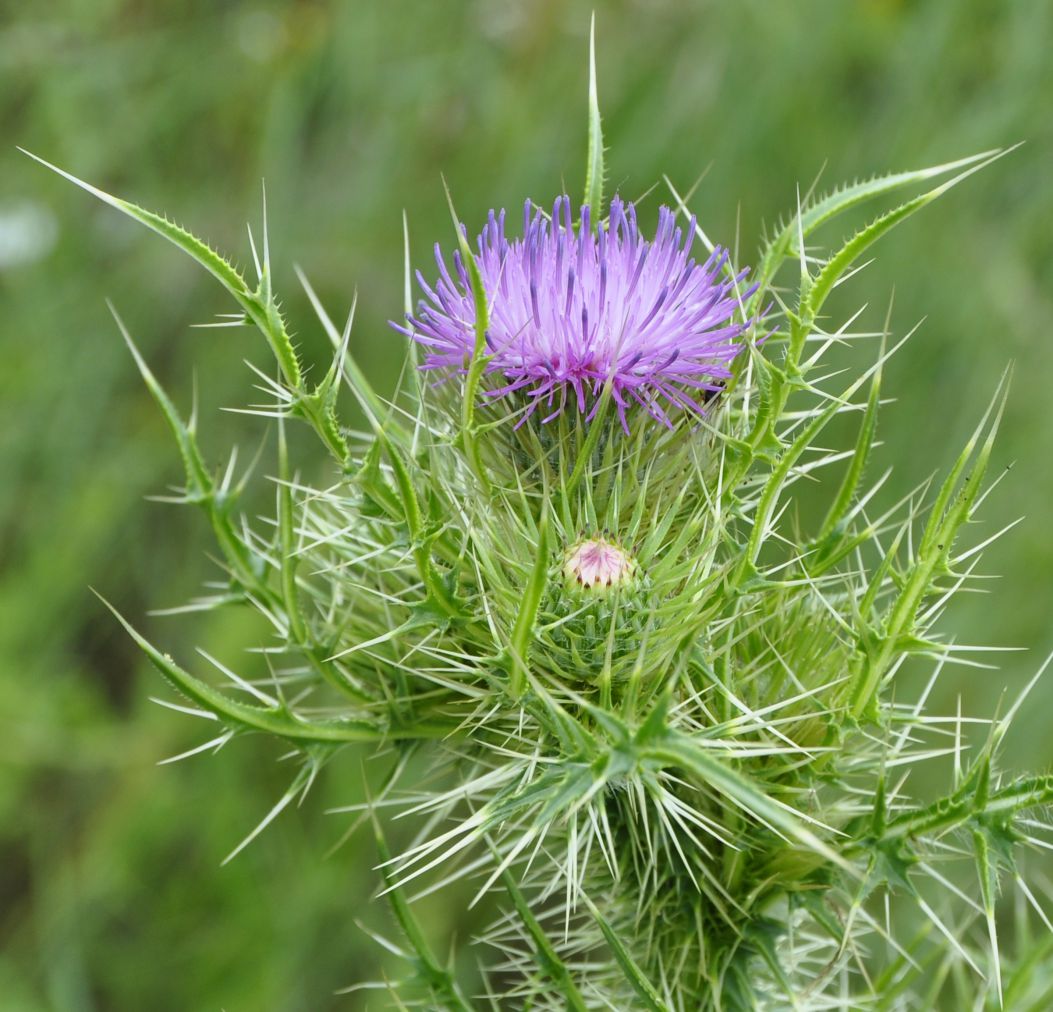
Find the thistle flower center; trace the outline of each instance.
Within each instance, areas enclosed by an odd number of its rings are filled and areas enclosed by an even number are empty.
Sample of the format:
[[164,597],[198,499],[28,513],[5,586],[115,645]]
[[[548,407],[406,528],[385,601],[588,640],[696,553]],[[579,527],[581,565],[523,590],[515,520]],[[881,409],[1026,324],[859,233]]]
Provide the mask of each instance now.
[[[510,397],[520,426],[536,413],[544,424],[571,409],[592,420],[606,386],[621,424],[628,433],[628,411],[638,409],[670,428],[678,413],[705,414],[705,403],[731,375],[731,362],[744,346],[744,333],[754,321],[742,319],[738,308],[755,290],[745,285],[746,272],[729,272],[727,251],[718,247],[700,263],[690,256],[696,229],[694,218],[682,229],[670,207],[660,207],[658,228],[652,239],[641,234],[633,204],[614,197],[606,218],[593,224],[588,208],[582,208],[578,227],[569,197],[559,197],[548,214],[528,201],[524,207],[522,236],[507,236],[505,212],[491,212],[474,252],[489,307],[486,338],[487,400]],[[475,303],[467,268],[459,252],[452,254],[452,271],[436,246],[438,279],[433,285],[417,272],[424,297],[403,325],[393,325],[425,350],[423,368],[447,377],[466,373],[475,348]]]
[[623,584],[629,580],[635,572],[636,566],[634,558],[618,545],[604,538],[592,538],[578,543],[567,551],[564,566],[564,573],[567,579],[587,587],[611,587]]

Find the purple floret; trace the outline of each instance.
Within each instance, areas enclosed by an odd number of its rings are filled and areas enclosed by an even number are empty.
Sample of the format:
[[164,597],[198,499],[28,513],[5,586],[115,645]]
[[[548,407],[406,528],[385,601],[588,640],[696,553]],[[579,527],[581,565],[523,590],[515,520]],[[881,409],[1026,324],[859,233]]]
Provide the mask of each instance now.
[[[743,321],[738,307],[753,290],[737,291],[747,272],[732,278],[726,276],[727,251],[717,247],[702,265],[689,257],[696,229],[693,217],[684,237],[670,208],[660,207],[657,234],[652,242],[640,236],[634,205],[616,197],[611,203],[609,221],[592,230],[587,206],[582,208],[580,228],[575,232],[570,198],[563,196],[556,199],[550,218],[528,200],[524,208],[523,238],[505,238],[505,211],[491,215],[478,240],[477,259],[489,306],[486,373],[501,378],[485,394],[493,400],[519,392],[526,400],[519,425],[540,409],[544,423],[556,417],[571,403],[589,419],[596,412],[604,384],[610,379],[612,399],[624,429],[628,432],[627,411],[634,402],[668,427],[677,408],[698,414],[731,374],[727,365],[744,348],[740,337],[753,321]],[[459,252],[453,254],[453,276],[436,244],[439,279],[433,289],[418,271],[416,275],[425,295],[406,327],[395,326],[427,349],[422,369],[464,373],[473,353],[475,312],[468,274]]]

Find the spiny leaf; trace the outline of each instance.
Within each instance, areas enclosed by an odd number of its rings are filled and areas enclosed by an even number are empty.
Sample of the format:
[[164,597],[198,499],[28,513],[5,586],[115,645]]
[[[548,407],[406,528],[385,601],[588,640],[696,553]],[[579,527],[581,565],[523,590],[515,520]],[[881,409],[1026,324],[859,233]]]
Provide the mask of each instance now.
[[987,925],[991,950],[991,961],[995,986],[999,1007],[1003,1007],[1003,998],[1000,955],[998,943],[995,910],[997,887],[997,870],[989,848],[987,838],[981,830],[977,829],[973,833],[974,854],[976,858],[982,904]]
[[766,246],[759,263],[756,278],[760,286],[754,300],[762,298],[771,278],[785,257],[798,255],[799,251],[792,251],[793,241],[800,236],[807,237],[818,228],[844,212],[868,200],[889,194],[906,187],[977,164],[1000,153],[997,149],[919,170],[883,175],[837,189],[825,196],[807,205],[784,226]]
[[942,834],[969,824],[972,820],[997,816],[1003,818],[1048,805],[1053,801],[1053,775],[1026,777],[993,791],[982,806],[978,806],[972,794],[976,787],[967,782],[955,792],[921,808],[902,812],[890,819],[882,839],[889,840],[928,834]]
[[305,642],[306,636],[303,617],[300,610],[299,593],[296,580],[297,561],[294,542],[294,519],[287,446],[283,421],[279,419],[278,444],[279,472],[278,477],[278,540],[282,593],[290,627],[290,633],[295,642]]
[[879,357],[879,365],[872,377],[869,395],[852,457],[841,484],[816,537],[816,542],[821,545],[829,539],[835,527],[844,517],[856,495],[875,437],[883,362],[885,358],[885,347],[882,341]]
[[165,218],[106,192],[62,169],[39,156],[22,148],[17,149],[24,154],[111,206],[156,232],[183,250],[216,277],[238,299],[249,296],[250,291],[244,279],[234,266],[204,242],[184,229]]
[[449,188],[446,186],[446,194],[458,241],[461,258],[468,273],[473,299],[475,317],[474,326],[474,345],[465,380],[461,417],[462,439],[469,462],[476,476],[486,491],[491,487],[480,455],[477,427],[474,418],[478,388],[489,358],[485,355],[489,313],[487,295],[476,258],[468,243],[464,229],[455,210]]
[[196,435],[185,422],[139,351],[123,321],[112,304],[108,302],[108,306],[148,389],[160,408],[176,440],[186,473],[187,492],[200,499],[212,493],[214,486],[212,477],[205,465],[197,445]]
[[400,888],[393,882],[391,870],[391,855],[375,812],[371,812],[381,871],[386,885],[385,893],[401,929],[416,954],[415,965],[418,973],[442,1007],[453,1012],[472,1012],[472,1006],[463,995],[460,987],[451,971],[440,964],[433,954],[424,934]]
[[600,929],[615,959],[625,978],[642,1003],[642,1007],[652,1012],[671,1012],[670,1008],[662,1000],[657,991],[628,951],[616,933],[589,897],[586,894],[583,898],[593,918]]
[[902,340],[891,352],[883,353],[875,365],[856,380],[838,397],[832,397],[830,403],[815,415],[801,431],[790,446],[782,452],[775,467],[765,482],[756,510],[749,541],[739,566],[736,579],[739,583],[751,574],[764,541],[768,534],[768,526],[779,498],[793,467],[804,452],[812,446],[817,436],[825,427],[844,407],[867,380],[879,372],[886,359],[902,345]]
[[409,467],[401,451],[388,440],[382,430],[378,430],[376,438],[392,465],[404,517],[413,552],[421,578],[427,591],[429,602],[447,615],[456,616],[461,614],[461,609],[455,598],[444,585],[435,567],[416,491],[409,471]]
[[688,770],[699,780],[760,821],[789,837],[832,864],[855,876],[856,871],[838,850],[823,841],[806,826],[802,815],[769,795],[749,776],[736,770],[681,733],[671,732],[664,741],[641,749],[641,757],[653,759]]
[[513,698],[520,698],[526,684],[526,674],[530,645],[534,632],[537,615],[547,582],[549,563],[548,533],[549,519],[547,509],[539,521],[535,563],[526,587],[512,633],[509,650],[511,655],[512,674],[509,690]]
[[578,456],[570,475],[561,482],[561,491],[565,500],[570,499],[592,462],[592,457],[599,440],[612,398],[612,382],[609,378],[604,384],[594,415],[589,422],[587,434],[578,451]]
[[333,386],[336,375],[341,374],[372,426],[376,427],[382,424],[389,436],[402,444],[409,444],[400,419],[389,410],[385,410],[384,403],[348,349],[359,296],[355,292],[343,331],[338,329],[303,271],[297,266],[295,271],[310,304],[331,343],[334,353],[334,359],[326,376],[319,385],[319,389],[326,392]]
[[169,657],[156,649],[104,598],[98,596],[170,685],[188,699],[230,725],[243,730],[265,732],[300,746],[312,745],[337,745],[350,742],[377,742],[398,738],[425,738],[441,736],[450,732],[447,726],[440,728],[421,721],[404,730],[385,731],[374,719],[344,719],[327,722],[309,722],[296,717],[280,706],[266,708],[242,703],[232,699],[183,669]]
[[130,350],[146,386],[160,408],[175,438],[185,468],[188,500],[201,506],[209,516],[215,536],[234,577],[246,587],[251,587],[265,598],[269,596],[261,562],[237,535],[229,518],[230,500],[220,503],[214,481],[205,464],[198,447],[196,434],[191,424],[184,420],[142,356],[114,307],[110,305],[111,312]]
[[293,390],[299,390],[301,383],[301,370],[298,357],[273,298],[263,300],[250,290],[243,277],[231,263],[194,235],[164,217],[108,193],[24,149],[19,149],[32,158],[94,196],[159,234],[181,249],[219,280],[240,305],[268,340],[279,363],[286,381]]
[[858,232],[830,257],[814,279],[802,303],[801,316],[808,323],[816,318],[828,294],[850,266],[861,254],[895,226],[935,200],[960,182],[1015,149],[1011,148],[993,152],[979,161],[975,161],[949,180],[878,217]]
[[[1008,372],[1003,376],[987,410],[940,489],[918,548],[918,554],[887,617],[878,649],[865,653],[848,689],[852,714],[857,717],[873,709],[877,688],[890,660],[905,638],[910,636],[921,601],[931,590],[933,581],[950,556],[958,532],[970,517],[972,506],[980,490],[1007,395]],[[987,432],[984,442],[977,446],[985,428]],[[972,464],[972,472],[965,476],[966,468]]]
[[598,96],[595,51],[595,13],[593,13],[590,28],[589,69],[589,108],[587,164],[583,206],[589,206],[591,219],[595,224],[600,221],[603,211],[603,195],[605,176],[603,138]]
[[512,901],[518,915],[534,944],[535,957],[540,969],[554,984],[566,1001],[566,1008],[572,1012],[586,1012],[587,1006],[574,981],[572,973],[561,959],[534,915],[510,872],[506,870],[502,875],[502,882]]

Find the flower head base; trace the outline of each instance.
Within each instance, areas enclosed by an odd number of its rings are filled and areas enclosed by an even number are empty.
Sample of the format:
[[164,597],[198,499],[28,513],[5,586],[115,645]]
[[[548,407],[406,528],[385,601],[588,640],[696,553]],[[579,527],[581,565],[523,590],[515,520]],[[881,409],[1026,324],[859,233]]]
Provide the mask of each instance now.
[[608,588],[625,585],[636,573],[636,563],[632,556],[616,544],[600,536],[579,542],[567,551],[564,564],[564,575],[568,581],[589,588]]
[[[550,217],[528,200],[524,208],[523,237],[510,240],[505,236],[505,212],[491,214],[478,240],[477,259],[489,306],[486,373],[504,380],[486,392],[493,400],[522,391],[526,398],[519,425],[540,409],[544,423],[555,418],[571,403],[590,420],[596,412],[606,383],[623,428],[628,431],[627,410],[635,403],[667,427],[678,409],[698,414],[731,374],[727,364],[742,350],[741,336],[752,321],[735,320],[740,300],[753,292],[737,290],[746,273],[724,278],[728,252],[718,247],[701,265],[689,256],[696,229],[693,217],[684,236],[669,208],[662,206],[654,240],[641,237],[633,204],[613,199],[608,220],[591,229],[588,207],[582,207],[580,226],[575,230],[570,198],[563,196],[556,199]],[[459,252],[454,252],[452,276],[437,244],[436,255],[440,277],[434,289],[416,272],[426,297],[402,331],[428,349],[424,369],[464,373],[475,347],[475,314],[468,273]]]

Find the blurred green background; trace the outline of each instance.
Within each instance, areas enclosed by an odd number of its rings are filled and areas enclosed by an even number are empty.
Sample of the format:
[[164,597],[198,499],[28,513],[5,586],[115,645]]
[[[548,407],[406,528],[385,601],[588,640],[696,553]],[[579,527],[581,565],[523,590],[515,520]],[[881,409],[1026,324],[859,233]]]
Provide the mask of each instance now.
[[[203,521],[191,512],[142,501],[180,479],[178,461],[103,302],[112,297],[160,378],[185,406],[197,375],[204,443],[218,462],[236,441],[248,459],[259,436],[251,420],[218,410],[254,399],[244,359],[267,360],[249,331],[188,329],[231,307],[213,282],[177,252],[13,151],[18,143],[107,189],[169,214],[246,263],[245,220],[259,221],[261,179],[266,177],[277,278],[308,358],[320,363],[325,350],[291,270],[299,262],[337,315],[361,292],[354,353],[382,387],[392,384],[401,340],[385,324],[402,311],[401,210],[409,212],[415,260],[428,268],[431,242],[451,235],[439,175],[446,174],[463,218],[477,225],[487,208],[578,190],[583,168],[586,34],[592,1],[526,0],[244,3],[77,0],[40,4],[0,2],[0,495],[0,1008],[7,1010],[301,1010],[387,1008],[387,1000],[332,992],[392,966],[355,924],[361,917],[391,933],[382,910],[370,911],[372,848],[367,838],[328,854],[348,823],[324,809],[361,798],[360,756],[331,767],[302,808],[288,812],[230,866],[219,862],[283,792],[290,776],[266,741],[238,740],[221,755],[157,769],[154,762],[202,741],[201,728],[147,700],[164,690],[87,588],[94,585],[168,650],[189,661],[200,643],[231,661],[254,634],[229,615],[177,620],[148,617],[148,610],[180,603],[215,574]],[[633,197],[666,172],[683,188],[709,167],[693,204],[710,235],[729,243],[741,231],[741,260],[749,262],[762,226],[794,206],[796,187],[928,164],[1023,140],[1027,144],[894,233],[843,295],[843,310],[868,301],[867,326],[879,328],[893,286],[896,331],[927,321],[890,368],[878,466],[896,464],[889,500],[950,460],[1010,359],[1018,365],[996,465],[1016,464],[986,507],[981,537],[1022,513],[1028,519],[987,553],[985,571],[1004,575],[988,597],[968,597],[953,608],[944,628],[967,641],[1024,646],[995,673],[960,669],[947,684],[944,703],[961,691],[966,712],[988,713],[1005,686],[1019,687],[1053,644],[1053,465],[1053,183],[1053,5],[1047,0],[805,0],[795,3],[625,0],[597,4],[600,86],[612,183]],[[1053,682],[1045,683],[1008,744],[1013,764],[1046,767],[1053,756]],[[471,932],[455,901],[429,912],[438,938]]]

